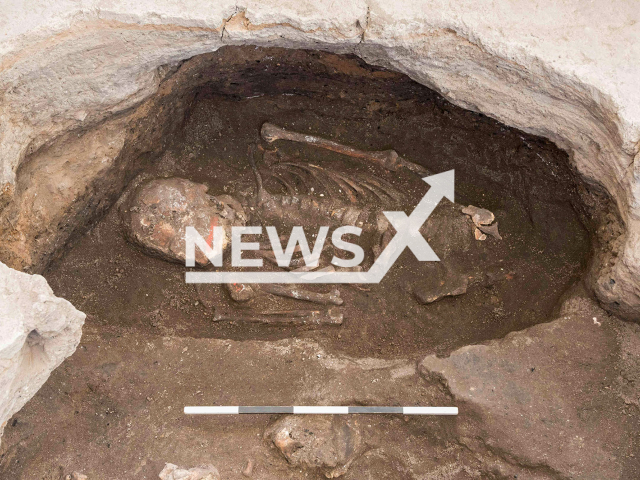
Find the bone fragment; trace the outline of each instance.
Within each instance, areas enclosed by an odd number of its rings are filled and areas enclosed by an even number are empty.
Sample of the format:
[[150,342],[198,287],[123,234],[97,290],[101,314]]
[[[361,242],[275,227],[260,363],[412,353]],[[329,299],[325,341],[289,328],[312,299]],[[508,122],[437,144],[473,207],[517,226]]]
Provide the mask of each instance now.
[[242,475],[246,477],[251,477],[253,473],[253,471],[255,464],[255,460],[252,458],[247,458],[243,469],[242,471]]
[[498,222],[495,223],[487,226],[480,225],[482,226],[478,226],[478,228],[482,233],[490,235],[499,240],[503,240],[498,230]]
[[493,213],[486,209],[481,208],[470,205],[462,209],[462,213],[470,216],[475,225],[478,227],[486,225],[490,225],[495,219],[495,217]]
[[319,293],[299,288],[297,285],[283,284],[261,284],[259,288],[263,291],[274,295],[302,300],[325,305],[331,304],[336,305],[343,305],[343,300],[340,296],[339,290],[335,289],[328,293]]
[[474,236],[476,240],[482,241],[486,240],[487,236],[483,233],[482,232],[479,228],[475,228],[474,231]]
[[333,272],[337,270],[331,265],[322,268],[318,268],[318,266],[305,266],[307,265],[300,267],[293,270],[291,271],[296,272],[307,272],[311,271],[322,272]]
[[325,324],[332,325],[341,325],[343,321],[343,314],[336,308],[331,308],[327,310],[302,310],[280,311],[251,315],[241,314],[226,312],[215,312],[214,321],[232,321],[280,325],[321,325]]
[[254,286],[250,284],[240,283],[227,283],[226,287],[232,299],[237,302],[245,302],[255,297],[256,293]]

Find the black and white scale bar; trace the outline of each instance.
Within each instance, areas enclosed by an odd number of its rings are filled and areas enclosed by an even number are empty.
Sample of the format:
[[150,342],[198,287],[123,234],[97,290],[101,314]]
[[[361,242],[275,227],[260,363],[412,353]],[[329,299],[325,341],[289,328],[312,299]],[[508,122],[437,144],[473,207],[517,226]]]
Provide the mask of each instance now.
[[379,406],[187,406],[183,408],[185,414],[206,414],[213,415],[236,414],[391,414],[414,415],[458,415],[458,407],[421,407],[417,406],[407,407]]

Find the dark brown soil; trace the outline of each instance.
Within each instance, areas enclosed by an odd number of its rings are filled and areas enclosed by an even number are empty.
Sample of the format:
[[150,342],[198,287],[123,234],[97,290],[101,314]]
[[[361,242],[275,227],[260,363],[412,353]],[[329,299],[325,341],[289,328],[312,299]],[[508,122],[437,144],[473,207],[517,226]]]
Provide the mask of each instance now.
[[[504,126],[484,116],[454,107],[436,94],[401,75],[369,67],[354,59],[314,52],[250,51],[234,49],[230,54],[244,54],[244,62],[257,64],[242,78],[229,83],[211,73],[216,80],[196,94],[182,131],[172,139],[170,148],[146,173],[151,176],[179,176],[209,185],[211,194],[234,193],[253,189],[253,179],[247,158],[247,147],[258,140],[260,127],[265,120],[365,149],[378,150],[392,148],[406,158],[435,172],[456,169],[456,201],[489,209],[496,214],[504,241],[489,239],[481,243],[478,255],[467,255],[457,268],[472,275],[479,264],[488,277],[464,295],[425,306],[417,304],[412,291],[425,277],[443,274],[433,263],[419,263],[408,250],[380,284],[363,289],[341,285],[345,322],[342,327],[310,330],[212,322],[213,312],[199,301],[194,286],[185,284],[185,267],[147,256],[125,241],[115,208],[45,274],[56,294],[68,299],[89,315],[88,321],[121,332],[239,339],[275,339],[293,336],[317,338],[333,351],[341,351],[358,356],[392,356],[432,352],[445,353],[462,345],[480,342],[547,320],[561,294],[581,275],[589,250],[588,236],[572,207],[574,185],[565,154],[549,143]],[[363,165],[327,151],[279,142],[277,148],[292,156],[345,173]],[[418,177],[375,170],[410,196],[403,208],[409,213],[428,188]],[[305,303],[264,298],[247,306],[234,305],[222,287],[210,286],[218,291],[215,301],[222,309],[261,311],[270,307],[305,308]],[[449,239],[437,234],[431,241],[437,254],[441,254]],[[322,194],[321,186],[316,185],[315,194]]]
[[[186,404],[265,403],[296,400],[297,385],[283,386],[279,397],[266,383],[283,365],[264,365],[265,380],[252,384],[254,359],[248,351],[245,365],[234,367],[206,354],[206,345],[190,349],[188,368],[180,362],[188,346],[207,339],[276,340],[292,337],[315,340],[330,354],[344,353],[354,357],[419,358],[433,352],[444,354],[463,345],[487,341],[550,319],[560,297],[585,271],[590,250],[589,236],[576,213],[578,181],[571,171],[566,154],[548,142],[507,127],[487,117],[455,107],[430,90],[401,75],[365,65],[359,59],[314,52],[251,48],[225,48],[214,54],[201,74],[208,82],[193,95],[185,125],[169,142],[169,149],[144,172],[147,177],[179,176],[209,185],[211,194],[251,192],[253,179],[247,158],[247,147],[259,140],[259,127],[266,121],[369,150],[394,149],[402,156],[436,173],[455,168],[457,204],[484,207],[495,213],[503,239],[478,242],[472,253],[456,252],[448,256],[458,273],[476,278],[466,294],[425,305],[418,304],[412,291],[429,277],[443,275],[442,265],[419,261],[407,250],[381,283],[369,287],[342,285],[344,325],[311,329],[212,321],[214,311],[203,304],[193,285],[185,284],[186,267],[146,255],[124,239],[116,206],[44,272],[54,291],[88,314],[80,349],[60,368],[5,432],[0,477],[9,479],[60,478],[63,473],[87,467],[92,478],[156,478],[165,461],[183,462],[187,468],[210,458],[227,478],[237,478],[246,452],[255,452],[261,468],[271,471],[270,478],[322,478],[314,473],[291,471],[278,455],[267,454],[260,436],[270,418],[212,419],[193,422],[178,412]],[[432,467],[465,455],[455,444],[447,420],[412,420],[405,428],[403,420],[380,416],[371,420],[374,444],[408,441],[416,456]],[[347,173],[363,166],[338,155],[298,145],[277,144],[283,153]],[[244,305],[234,304],[223,287],[211,286],[216,308],[247,312],[283,308],[309,308],[304,303],[265,297]],[[408,195],[404,210],[410,212],[428,188],[418,177],[373,169]],[[436,232],[429,242],[440,255],[453,240]],[[396,460],[378,467],[365,465],[376,479]],[[471,471],[458,469],[447,478],[472,478]],[[291,360],[306,383],[305,366],[298,358]],[[163,353],[173,336],[178,346]],[[235,374],[243,378],[239,385],[232,381]]]

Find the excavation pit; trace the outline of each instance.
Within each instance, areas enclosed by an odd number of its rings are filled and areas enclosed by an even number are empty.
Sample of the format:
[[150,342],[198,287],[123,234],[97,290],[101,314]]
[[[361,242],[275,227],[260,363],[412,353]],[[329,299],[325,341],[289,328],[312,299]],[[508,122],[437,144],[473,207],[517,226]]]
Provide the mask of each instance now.
[[[307,172],[286,163],[317,166],[356,180],[360,174],[375,175],[406,197],[398,207],[410,213],[429,187],[408,171],[391,172],[347,156],[289,141],[265,142],[259,135],[262,124],[270,122],[370,151],[391,149],[435,173],[456,169],[456,204],[482,207],[495,213],[503,240],[475,241],[472,221],[465,232],[450,222],[443,222],[429,240],[443,262],[418,262],[408,249],[381,284],[361,287],[341,286],[345,324],[339,329],[320,330],[272,329],[242,323],[212,322],[214,311],[202,302],[194,286],[185,284],[185,267],[146,255],[124,238],[122,220],[116,206],[44,274],[57,294],[69,300],[100,323],[138,333],[237,339],[275,339],[295,336],[325,340],[332,349],[357,356],[393,356],[434,351],[443,354],[465,344],[482,342],[548,320],[563,293],[584,274],[590,252],[588,233],[573,205],[580,205],[578,178],[573,173],[565,154],[546,141],[506,127],[486,117],[453,106],[433,92],[402,75],[368,66],[356,59],[315,52],[232,48],[213,55],[199,74],[210,80],[190,94],[184,122],[168,142],[166,151],[151,161],[140,178],[180,177],[208,186],[209,195],[254,195],[255,183],[248,159],[250,146],[257,144],[267,152],[260,165],[266,189],[274,194],[291,195],[278,179],[284,179],[299,196],[307,195],[319,202],[335,196],[350,206],[347,195],[327,188],[326,176],[315,179]],[[242,313],[294,309],[302,303],[262,295],[248,305],[233,302],[223,287],[201,285],[199,289],[216,291],[206,300],[222,310]],[[414,298],[445,280],[450,266],[452,275],[469,277],[466,294],[423,305]],[[314,207],[293,207],[293,218],[313,217]],[[320,213],[303,224],[309,235],[317,230],[322,220]],[[394,210],[371,193],[364,201]],[[444,198],[435,218],[451,202]],[[268,215],[265,225],[277,225]]]
[[[613,217],[611,203],[598,187],[585,183],[573,168],[567,154],[548,141],[505,126],[481,114],[456,107],[431,90],[398,73],[364,64],[359,58],[312,51],[227,46],[169,69],[164,88],[137,119],[125,148],[109,175],[115,179],[77,229],[70,226],[63,246],[40,250],[37,264],[55,292],[87,314],[82,344],[5,431],[2,448],[8,452],[0,473],[12,478],[44,478],[65,464],[100,478],[154,478],[166,461],[198,464],[199,447],[187,452],[189,446],[210,436],[222,439],[208,446],[216,453],[218,469],[228,478],[243,461],[240,448],[264,456],[262,440],[252,442],[267,426],[270,419],[217,419],[204,423],[184,418],[178,410],[188,404],[278,404],[298,397],[299,382],[269,384],[281,368],[286,380],[305,373],[305,361],[320,362],[323,356],[365,358],[401,369],[404,359],[419,359],[429,354],[446,355],[463,346],[482,343],[553,319],[563,298],[586,278],[602,239],[595,234],[602,219]],[[392,171],[334,152],[295,142],[265,142],[259,132],[266,122],[368,151],[392,150],[433,173],[455,169],[455,205],[444,198],[433,214],[428,241],[442,262],[419,262],[407,249],[379,285],[338,285],[343,304],[338,307],[344,319],[341,325],[271,325],[241,320],[261,313],[316,308],[313,304],[266,293],[246,302],[236,302],[223,286],[185,284],[185,265],[154,256],[127,237],[124,210],[137,187],[152,179],[180,177],[207,186],[209,195],[251,199],[257,187],[249,156],[253,146],[265,189],[273,195],[300,195],[322,201],[332,197],[350,205],[344,182],[330,183],[309,175],[310,165],[368,187],[357,205],[411,212],[429,187],[411,171]],[[378,443],[403,443],[388,432],[398,428],[421,445],[453,458],[446,445],[455,439],[451,420],[422,420],[399,426],[392,417],[373,421]],[[501,238],[477,239],[475,224],[461,209],[470,205],[493,212]],[[302,209],[290,216],[309,220],[303,227],[316,232],[321,220]],[[412,401],[451,401],[433,386],[422,400],[417,392]],[[287,350],[260,373],[255,366],[266,360],[270,348]],[[275,478],[297,478],[278,457]],[[364,235],[365,261],[370,266],[375,238]],[[127,419],[138,423],[144,412],[146,424],[133,433]],[[384,389],[375,394],[394,403],[393,391]],[[309,285],[309,290],[324,294],[334,287]],[[238,364],[225,359],[223,346],[227,344]],[[320,387],[326,378],[309,375],[307,381]],[[372,472],[382,476],[391,463],[384,462]],[[384,194],[385,189],[403,194],[400,202]],[[482,469],[475,459],[464,457],[470,468]],[[216,312],[223,312],[233,320],[216,321]],[[246,383],[237,386],[229,377],[236,376]],[[367,396],[365,384],[358,387],[362,398]],[[429,471],[429,461],[415,468]],[[132,452],[144,452],[145,462]]]

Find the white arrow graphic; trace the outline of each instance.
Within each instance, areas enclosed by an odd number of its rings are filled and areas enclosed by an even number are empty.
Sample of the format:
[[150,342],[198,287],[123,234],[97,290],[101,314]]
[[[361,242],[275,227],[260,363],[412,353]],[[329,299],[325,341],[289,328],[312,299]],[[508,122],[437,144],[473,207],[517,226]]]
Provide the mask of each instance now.
[[366,272],[226,272],[186,272],[186,283],[291,283],[308,284],[329,283],[333,284],[344,283],[379,283],[405,249],[409,247],[419,261],[439,261],[439,259],[419,230],[434,210],[444,196],[454,203],[454,169],[422,178],[431,187],[409,216],[400,211],[383,211],[396,230],[396,234],[370,269]]

